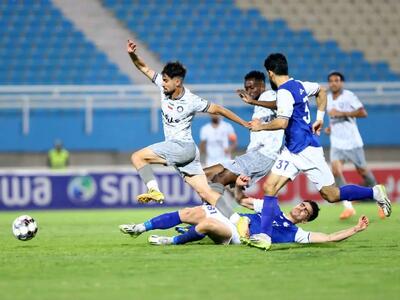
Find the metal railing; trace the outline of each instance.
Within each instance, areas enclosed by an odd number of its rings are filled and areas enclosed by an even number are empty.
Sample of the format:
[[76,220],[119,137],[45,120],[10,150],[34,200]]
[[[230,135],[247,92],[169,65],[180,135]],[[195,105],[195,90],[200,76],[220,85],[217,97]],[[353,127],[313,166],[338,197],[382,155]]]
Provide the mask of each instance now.
[[[10,85],[8,86],[0,86],[0,110],[13,109],[21,110],[23,134],[28,135],[30,130],[30,114],[32,110],[39,109],[81,109],[85,111],[85,134],[91,134],[93,127],[93,111],[97,109],[126,109],[145,108],[150,109],[151,132],[158,132],[159,89],[152,85],[108,85],[104,86],[94,85]],[[361,83],[346,83],[346,88],[352,90],[364,104],[373,105],[400,105],[400,82],[365,82]],[[204,84],[200,85],[188,85],[188,88],[200,96],[213,102],[230,107],[241,107],[246,106],[235,93],[238,88],[242,88],[242,84]]]

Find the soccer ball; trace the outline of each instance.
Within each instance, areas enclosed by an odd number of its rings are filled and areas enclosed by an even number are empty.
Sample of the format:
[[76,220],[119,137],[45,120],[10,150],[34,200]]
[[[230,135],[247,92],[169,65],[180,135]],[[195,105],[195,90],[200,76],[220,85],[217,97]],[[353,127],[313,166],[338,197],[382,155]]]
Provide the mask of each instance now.
[[23,215],[18,217],[14,220],[14,221],[12,225],[12,229],[14,236],[18,239],[22,241],[26,241],[32,239],[36,234],[38,230],[37,224],[33,218],[27,215]]

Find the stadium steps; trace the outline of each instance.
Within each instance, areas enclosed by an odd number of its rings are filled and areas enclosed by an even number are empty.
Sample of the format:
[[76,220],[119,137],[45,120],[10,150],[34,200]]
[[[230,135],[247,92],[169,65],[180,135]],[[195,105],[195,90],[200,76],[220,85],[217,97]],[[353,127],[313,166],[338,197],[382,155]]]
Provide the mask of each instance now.
[[[126,51],[126,42],[128,38],[133,38],[134,34],[125,27],[106,9],[102,5],[100,1],[94,0],[71,0],[67,1],[61,0],[52,0],[53,2],[64,15],[67,18],[92,42],[102,51],[107,54],[108,59],[118,66],[120,71],[136,83],[149,83],[148,79],[139,72],[134,71],[132,63]],[[151,66],[157,70],[162,70],[162,63],[139,41],[135,38],[139,48],[141,57]]]
[[303,0],[294,1],[288,0],[277,1],[273,0],[236,0],[236,4],[241,8],[247,10],[257,8],[267,20],[284,19],[292,29],[299,30],[310,29],[318,40],[322,42],[331,40],[335,40],[343,50],[348,51],[358,50],[363,52],[367,61],[374,63],[384,61],[388,63],[393,71],[400,72],[400,50],[399,46],[400,36],[400,0],[388,0],[376,1],[372,0],[360,1],[339,0],[335,1]]
[[[368,62],[361,51],[344,51],[333,38],[322,42],[317,40],[311,29],[295,30],[289,27],[287,21],[279,16],[287,13],[294,19],[298,18],[304,13],[297,13],[296,6],[290,4],[298,1],[282,0],[282,5],[269,6],[268,2],[262,1],[274,18],[267,18],[261,14],[261,9],[254,4],[262,5],[258,2],[245,3],[231,0],[218,1],[208,0],[171,0],[167,1],[151,0],[146,1],[102,0],[103,5],[107,8],[128,28],[136,34],[161,61],[180,59],[188,68],[187,83],[234,83],[242,81],[244,73],[252,69],[262,69],[266,54],[279,51],[287,55],[290,65],[291,76],[316,81],[325,81],[329,71],[336,69],[343,71],[349,81],[393,81],[400,80],[400,75],[390,70],[388,64],[383,61],[375,63]],[[317,16],[314,21],[317,25],[324,24],[324,20]]]

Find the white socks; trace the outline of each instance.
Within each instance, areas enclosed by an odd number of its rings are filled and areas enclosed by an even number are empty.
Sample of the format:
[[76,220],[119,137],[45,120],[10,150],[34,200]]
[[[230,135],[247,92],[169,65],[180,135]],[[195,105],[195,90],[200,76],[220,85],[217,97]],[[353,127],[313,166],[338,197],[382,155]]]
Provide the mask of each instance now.
[[343,200],[345,201],[342,201],[343,204],[346,209],[353,209],[353,206],[351,201]]
[[240,215],[239,214],[235,212],[235,213],[231,215],[229,219],[232,223],[236,225],[238,222],[240,218]]
[[150,180],[149,183],[148,181],[146,185],[149,190],[152,189],[156,189],[154,190],[160,191],[158,185],[157,181],[153,179],[154,180]]

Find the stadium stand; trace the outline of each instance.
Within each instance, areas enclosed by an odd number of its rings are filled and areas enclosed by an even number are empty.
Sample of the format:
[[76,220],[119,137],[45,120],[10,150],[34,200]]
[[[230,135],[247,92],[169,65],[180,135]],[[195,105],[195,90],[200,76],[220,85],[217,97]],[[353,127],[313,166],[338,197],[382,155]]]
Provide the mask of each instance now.
[[78,30],[47,0],[39,1],[0,1],[0,84],[117,84],[125,84],[130,83],[130,79],[120,72],[117,67],[108,60],[105,54],[99,51],[94,44],[87,40],[83,34]]
[[283,1],[265,0],[237,0],[236,2],[242,9],[259,9],[268,20],[284,19],[290,27],[296,30],[300,30],[306,28],[311,30],[316,38],[320,41],[334,40],[339,44],[341,48],[347,51],[357,50],[362,51],[368,61],[377,62],[384,60],[389,63],[390,67],[397,72],[400,72],[400,50],[398,46],[398,42],[400,38],[400,32],[398,24],[400,23],[400,2],[396,0],[388,0],[376,1],[372,0],[358,1],[338,0],[334,2],[314,0]]
[[[394,81],[400,79],[400,75],[392,72],[386,62],[368,62],[361,51],[344,51],[335,40],[320,42],[315,38],[311,30],[304,29],[294,30],[289,27],[287,21],[281,18],[268,19],[260,13],[260,8],[266,11],[275,7],[268,4],[274,1],[260,2],[252,8],[241,9],[234,1],[210,1],[206,0],[194,1],[133,1],[103,0],[104,5],[110,9],[130,30],[136,33],[139,39],[146,43],[153,52],[157,53],[162,61],[179,59],[189,68],[188,83],[217,83],[240,82],[245,70],[262,68],[262,63],[267,53],[279,51],[287,54],[291,68],[291,74],[295,77],[318,81],[324,81],[328,72],[333,69],[338,69],[346,73],[348,81]],[[308,18],[308,11],[299,10],[291,13],[293,17]]]

